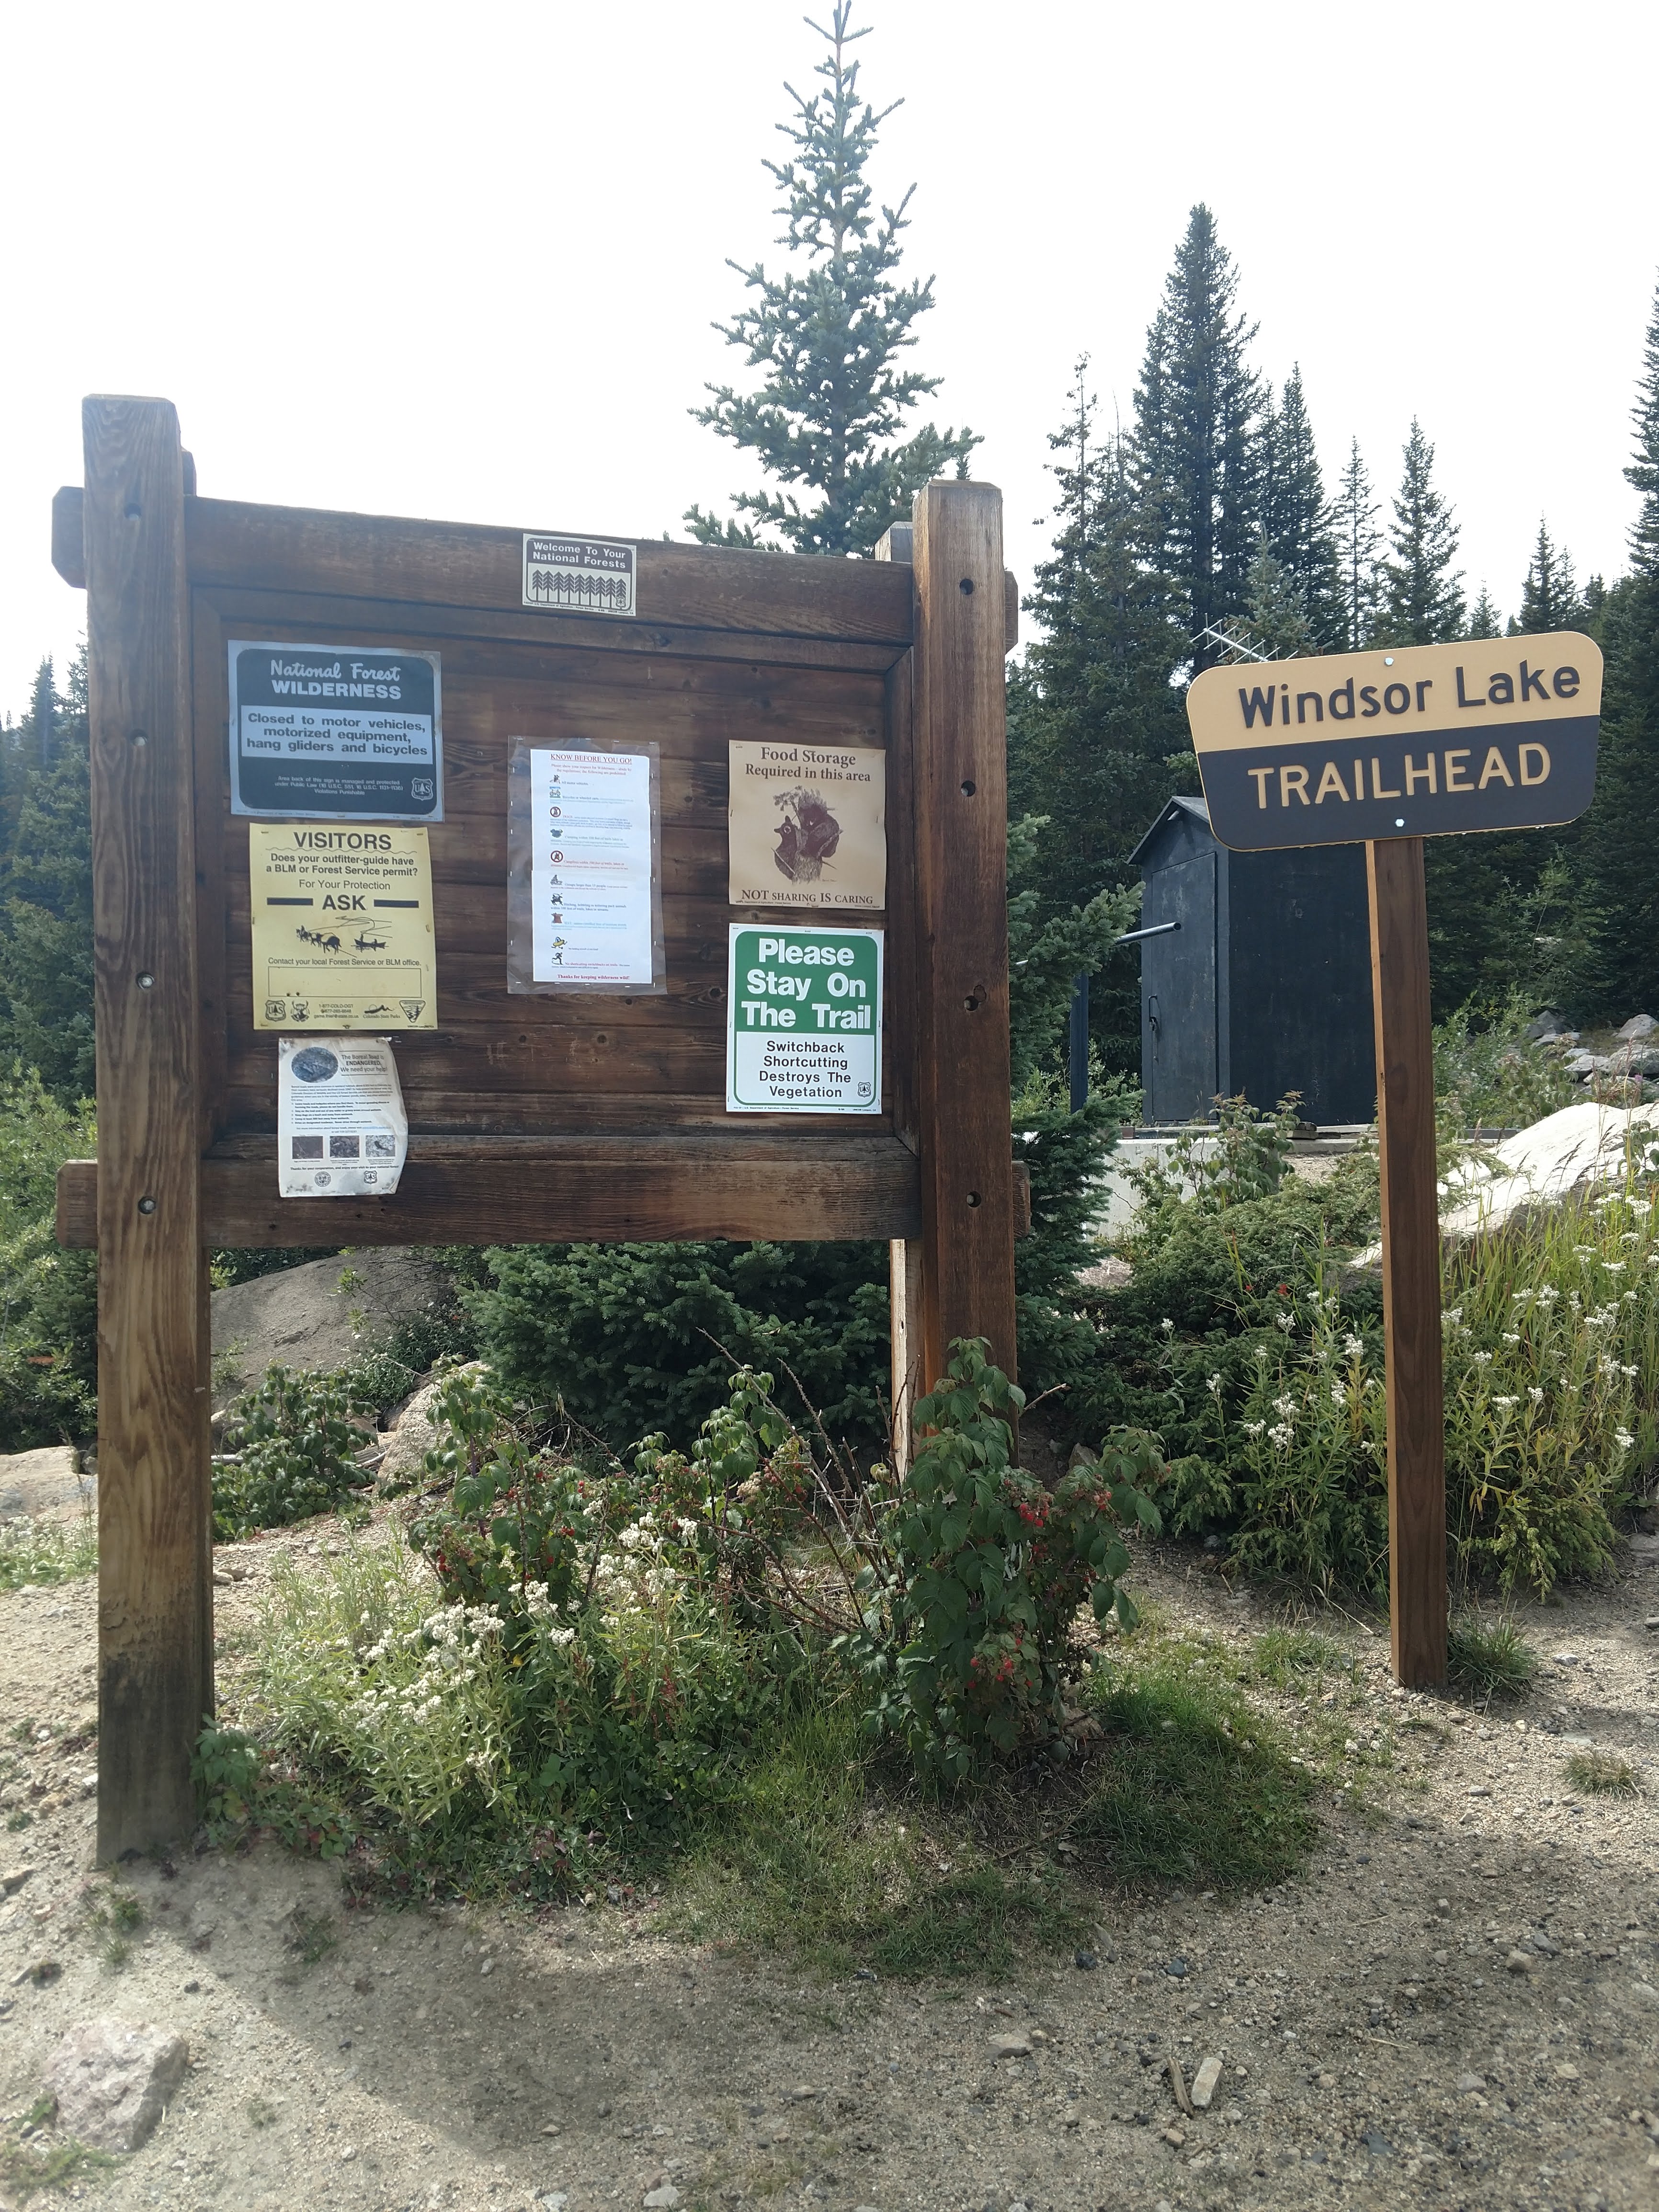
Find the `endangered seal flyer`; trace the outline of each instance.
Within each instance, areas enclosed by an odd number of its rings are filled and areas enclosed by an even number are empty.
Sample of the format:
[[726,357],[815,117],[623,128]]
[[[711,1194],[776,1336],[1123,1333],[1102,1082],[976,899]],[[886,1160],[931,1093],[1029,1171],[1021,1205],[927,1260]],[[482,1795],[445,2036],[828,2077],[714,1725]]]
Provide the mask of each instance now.
[[731,740],[730,744],[728,902],[734,906],[791,907],[873,913],[884,910],[886,892],[885,752],[872,746],[830,747],[785,742]]

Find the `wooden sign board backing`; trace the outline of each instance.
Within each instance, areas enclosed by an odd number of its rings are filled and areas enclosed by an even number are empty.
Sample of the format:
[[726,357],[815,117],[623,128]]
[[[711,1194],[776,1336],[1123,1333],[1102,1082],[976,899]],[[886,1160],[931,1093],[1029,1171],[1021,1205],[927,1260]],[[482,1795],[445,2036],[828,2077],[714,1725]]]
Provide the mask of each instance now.
[[[100,1517],[103,1528],[100,1858],[177,1836],[191,1820],[188,1754],[210,1700],[205,1252],[216,1247],[776,1237],[887,1239],[908,1297],[896,1318],[896,1385],[940,1374],[951,1338],[981,1334],[1012,1370],[1016,1189],[1009,1130],[1002,657],[1011,640],[997,492],[969,482],[931,485],[917,497],[914,561],[841,562],[639,541],[630,620],[523,605],[525,532],[260,507],[198,498],[169,403],[100,398],[85,404],[87,483],[54,501],[54,562],[88,593],[100,1162],[68,1163],[59,1179],[59,1239],[100,1252]],[[227,647],[234,638],[436,653],[442,666],[444,817],[430,825],[439,1026],[395,1035],[410,1155],[394,1197],[284,1201],[276,1195],[276,1036],[254,1026],[246,821],[229,810]],[[740,737],[884,751],[889,850],[885,933],[882,1110],[865,1117],[727,1115],[724,1096],[728,926],[726,835],[728,743]],[[507,763],[514,738],[649,739],[659,748],[665,994],[634,999],[507,995]]]

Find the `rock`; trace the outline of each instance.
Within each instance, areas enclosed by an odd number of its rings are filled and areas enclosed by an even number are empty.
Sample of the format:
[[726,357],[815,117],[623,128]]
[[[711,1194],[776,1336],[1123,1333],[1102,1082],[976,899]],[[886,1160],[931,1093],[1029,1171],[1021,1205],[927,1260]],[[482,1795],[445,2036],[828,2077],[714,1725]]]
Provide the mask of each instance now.
[[72,1446],[59,1445],[0,1456],[0,1520],[17,1516],[33,1516],[67,1506],[89,1506],[95,1492],[94,1479],[82,1474],[78,1453]]
[[643,2207],[649,2208],[673,2208],[680,2205],[681,2198],[678,2190],[671,2183],[665,2183],[648,2191],[642,2199]]
[[1474,2072],[1467,2072],[1458,2077],[1455,2085],[1456,2091],[1460,2094],[1470,2094],[1484,2092],[1488,2085],[1484,2076]]
[[437,1432],[432,1411],[441,1383],[435,1380],[422,1386],[410,1397],[388,1438],[376,1472],[376,1489],[382,1496],[394,1496],[420,1485],[425,1479],[425,1454],[437,1444]]
[[1545,1930],[1534,1929],[1528,1932],[1527,1941],[1535,1953],[1551,1959],[1559,1955],[1559,1948]]
[[1168,1977],[1179,1980],[1187,1978],[1188,1972],[1188,1961],[1183,1957],[1175,1956],[1168,1961],[1164,1971]]
[[1659,1023],[1650,1015],[1641,1013],[1630,1018],[1615,1033],[1619,1038],[1628,1042],[1641,1041],[1651,1036],[1659,1027]]
[[1030,2056],[1033,2048],[1030,2033],[1023,2028],[991,2034],[989,2040],[992,2055],[994,2059]]
[[1365,2147],[1371,2154],[1381,2157],[1391,2157],[1395,2155],[1395,2148],[1390,2141],[1378,2131],[1367,2132],[1364,2139]]
[[1534,1042],[1558,1036],[1562,1033],[1565,1024],[1563,1018],[1554,1012],[1547,1010],[1526,1027],[1523,1034],[1528,1040]]
[[1091,1972],[1097,1969],[1100,1962],[1097,1955],[1093,1950],[1079,1948],[1074,1952],[1074,1965],[1079,1971]]
[[[1659,1104],[1627,1108],[1592,1101],[1562,1109],[1516,1134],[1463,1160],[1441,1184],[1441,1227],[1447,1237],[1463,1237],[1496,1231],[1517,1215],[1576,1196],[1608,1182],[1624,1182],[1630,1161],[1647,1158],[1659,1145]],[[1379,1243],[1355,1256],[1354,1268],[1370,1268],[1381,1261]]]
[[1196,2111],[1208,2108],[1220,2078],[1222,2067],[1220,2058],[1212,2056],[1205,2058],[1196,2072],[1189,2091],[1190,2100]]
[[1641,2002],[1648,2006],[1659,2007],[1659,1990],[1646,1982],[1638,1981],[1632,1984],[1632,1995]]
[[[274,1361],[298,1369],[334,1369],[388,1338],[400,1322],[451,1304],[448,1277],[423,1249],[388,1247],[362,1249],[266,1275],[211,1293],[211,1343],[221,1379],[234,1366],[233,1389],[256,1382]],[[348,1268],[360,1279],[349,1292],[339,1290],[340,1276]],[[352,1326],[354,1311],[362,1319],[361,1332]]]
[[1506,1957],[1505,1965],[1508,1971],[1515,1974],[1525,1974],[1531,1972],[1534,1960],[1528,1953],[1517,1948],[1510,1949]]
[[31,1864],[26,1864],[12,1869],[0,1875],[0,1887],[9,1895],[16,1891],[33,1876],[37,1869]]
[[44,2087],[58,2100],[59,2128],[94,2149],[125,2153],[140,2148],[151,2135],[183,2079],[189,2058],[186,2039],[173,2029],[145,2023],[135,2025],[106,2017],[79,2023],[64,2038],[48,2066]]

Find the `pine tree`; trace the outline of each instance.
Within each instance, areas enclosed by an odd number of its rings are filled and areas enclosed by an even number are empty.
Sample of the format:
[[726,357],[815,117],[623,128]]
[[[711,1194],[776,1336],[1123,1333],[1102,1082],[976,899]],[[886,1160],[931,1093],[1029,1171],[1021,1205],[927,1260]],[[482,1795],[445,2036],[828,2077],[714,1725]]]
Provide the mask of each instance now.
[[1293,368],[1275,405],[1268,393],[1264,408],[1261,534],[1267,553],[1297,591],[1306,620],[1307,651],[1337,644],[1341,623],[1341,583],[1332,521],[1298,367]]
[[1468,616],[1466,634],[1470,641],[1496,640],[1504,634],[1503,618],[1491,596],[1487,586],[1483,583],[1478,598]]
[[1552,542],[1546,522],[1541,517],[1538,535],[1524,581],[1517,629],[1520,634],[1534,634],[1578,628],[1584,619],[1585,611],[1576,585],[1571,557]]
[[830,47],[815,69],[823,88],[805,98],[786,84],[795,113],[778,128],[797,151],[790,160],[763,163],[785,197],[777,210],[788,226],[778,242],[805,262],[775,276],[729,262],[758,300],[718,329],[764,377],[754,393],[710,386],[711,404],[692,410],[697,420],[739,447],[756,452],[769,477],[817,495],[804,503],[792,492],[740,492],[732,503],[749,521],[720,519],[694,506],[684,517],[702,542],[736,544],[777,544],[802,553],[868,556],[892,521],[908,518],[915,490],[953,469],[961,476],[979,437],[927,423],[902,438],[908,416],[942,381],[900,365],[899,356],[916,343],[913,325],[933,303],[932,278],[911,284],[895,282],[914,185],[896,207],[877,207],[865,171],[893,103],[878,113],[859,94],[860,64],[847,51],[869,31],[848,29],[853,0],[836,0],[828,30],[806,20]]
[[1401,488],[1394,502],[1395,523],[1390,537],[1393,558],[1383,562],[1385,592],[1378,641],[1400,645],[1423,644],[1455,640],[1462,632],[1464,612],[1462,572],[1452,570],[1460,536],[1450,507],[1433,483],[1434,449],[1414,417],[1404,452]]
[[1147,340],[1136,404],[1133,449],[1145,529],[1144,552],[1151,569],[1170,580],[1174,612],[1188,635],[1194,672],[1212,664],[1224,649],[1202,633],[1245,612],[1261,511],[1260,382],[1244,356],[1256,328],[1237,312],[1237,276],[1207,206],[1194,207]]
[[1577,1012],[1617,1019],[1638,1011],[1659,1011],[1659,300],[1657,294],[1645,341],[1644,371],[1635,409],[1636,454],[1624,473],[1642,500],[1631,538],[1633,574],[1613,586],[1589,619],[1598,623],[1606,661],[1595,800],[1581,826],[1589,947],[1579,974]]
[[1372,636],[1381,601],[1382,580],[1379,562],[1383,538],[1376,520],[1378,513],[1370,481],[1356,437],[1352,441],[1350,457],[1343,470],[1331,520],[1339,568],[1339,615],[1342,648],[1350,651],[1360,651]]
[[90,835],[85,651],[70,672],[68,694],[60,700],[50,689],[50,664],[43,665],[44,684],[37,680],[32,713],[16,733],[6,763],[8,801],[15,800],[7,848],[0,860],[0,1060],[17,1060],[39,1069],[48,1087],[67,1103],[90,1095],[94,1086],[93,963]]
[[[1068,420],[1049,439],[1057,491],[1053,550],[1036,571],[1027,611],[1037,618],[1038,635],[1010,676],[1008,704],[1010,818],[1043,817],[1029,876],[1044,921],[1086,907],[1101,891],[1133,877],[1127,858],[1168,798],[1176,781],[1170,762],[1186,744],[1180,695],[1170,680],[1186,653],[1184,634],[1169,620],[1164,581],[1138,556],[1145,528],[1121,438],[1098,435],[1095,403],[1086,386],[1086,362],[1079,362]],[[1133,962],[1120,955],[1091,993],[1091,1025],[1109,1070],[1139,1067],[1139,996]]]
[[1249,573],[1249,592],[1243,630],[1250,646],[1272,658],[1286,658],[1318,653],[1322,647],[1310,616],[1305,589],[1297,577],[1271,551],[1265,529],[1259,536],[1257,551]]

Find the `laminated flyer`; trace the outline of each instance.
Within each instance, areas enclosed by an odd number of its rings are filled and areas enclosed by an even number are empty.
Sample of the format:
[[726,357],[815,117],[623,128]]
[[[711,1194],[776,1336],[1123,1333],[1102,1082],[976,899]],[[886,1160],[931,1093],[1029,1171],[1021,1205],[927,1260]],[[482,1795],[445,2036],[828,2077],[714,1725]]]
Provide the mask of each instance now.
[[352,1197],[389,1194],[396,1190],[407,1152],[407,1122],[392,1045],[385,1038],[342,1036],[279,1038],[278,1045],[279,1194],[283,1197]]
[[728,1112],[864,1113],[881,1112],[882,931],[735,924],[730,926],[726,1084]]
[[254,1028],[258,1030],[434,1030],[437,1025],[434,937],[428,830],[422,828],[342,829],[256,823],[250,825],[250,885]]
[[441,668],[438,654],[366,646],[315,646],[228,641],[229,760],[233,813],[317,820],[443,819]]
[[666,990],[660,895],[659,769],[655,744],[612,747],[597,743],[556,747],[520,738],[513,740],[509,787],[508,991],[518,994],[582,992],[635,996]]

